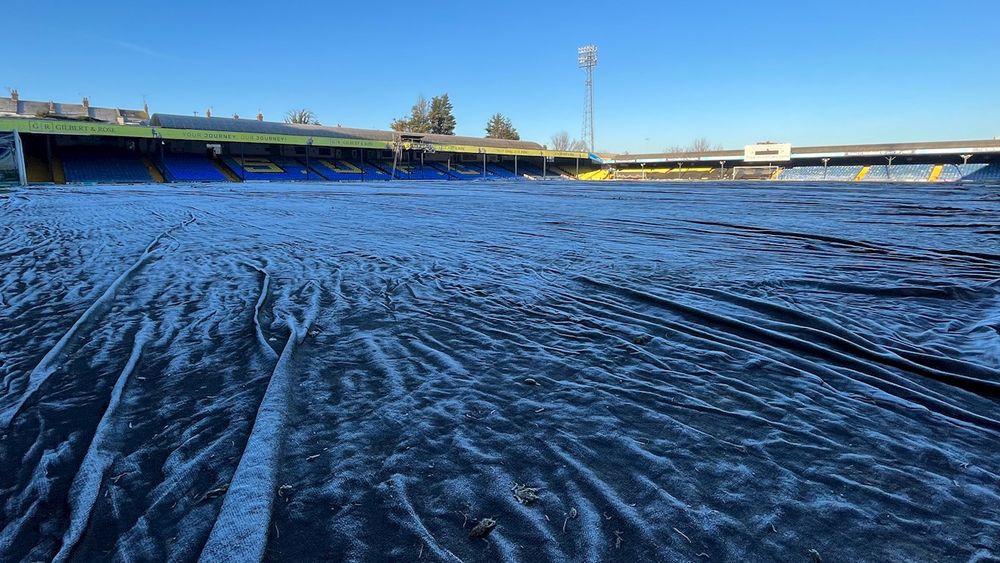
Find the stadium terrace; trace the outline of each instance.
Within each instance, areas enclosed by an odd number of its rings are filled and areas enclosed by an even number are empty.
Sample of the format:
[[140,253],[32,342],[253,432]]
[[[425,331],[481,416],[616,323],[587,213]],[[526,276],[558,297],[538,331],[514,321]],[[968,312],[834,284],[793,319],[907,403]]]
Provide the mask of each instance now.
[[630,155],[551,150],[536,142],[268,122],[261,113],[254,119],[150,114],[146,106],[142,110],[93,107],[85,97],[80,104],[25,101],[14,90],[9,98],[0,97],[0,169],[0,181],[25,184],[292,181],[481,180],[549,179],[666,181],[675,180],[737,180],[883,182],[1000,182],[1000,139],[981,140],[808,147],[795,147],[786,143],[755,143],[738,150]]

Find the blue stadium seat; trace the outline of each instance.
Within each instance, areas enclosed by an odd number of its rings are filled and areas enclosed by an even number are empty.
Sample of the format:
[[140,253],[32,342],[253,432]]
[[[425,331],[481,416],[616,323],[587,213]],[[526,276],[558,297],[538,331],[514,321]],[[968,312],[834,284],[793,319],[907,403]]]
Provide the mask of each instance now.
[[111,155],[86,151],[76,152],[72,151],[61,155],[62,163],[66,181],[72,183],[148,183],[154,181],[145,164],[138,156],[129,154]]
[[461,180],[480,180],[489,176],[484,176],[481,164],[475,165],[469,163],[453,162],[449,171],[447,163],[436,163],[435,166],[444,171],[449,172],[453,178]]
[[778,177],[779,180],[812,181],[821,181],[825,180],[840,181],[850,181],[854,179],[862,169],[862,166],[856,165],[833,165],[825,168],[822,166],[797,166],[783,170]]
[[385,181],[390,179],[389,174],[381,169],[370,164],[338,159],[315,159],[310,161],[310,168],[324,179],[339,181]]
[[[519,178],[521,175],[516,175],[510,170],[496,163],[487,163],[486,168],[486,173],[484,174],[482,162],[477,162],[468,161],[459,163],[452,162],[450,171],[451,175],[458,179],[469,180],[490,180],[513,179]],[[447,171],[447,165],[444,163],[436,163],[436,166],[441,169]]]
[[865,181],[887,181],[890,179],[888,166],[884,164],[879,165],[874,165],[870,166],[869,172],[864,178]]
[[966,181],[985,182],[993,182],[1000,181],[1000,164],[995,163],[989,164],[971,164],[958,166],[962,174],[962,180]]
[[944,182],[961,180],[962,176],[962,172],[957,164],[944,164],[942,170],[942,171],[937,180]]
[[902,165],[894,165],[888,170],[889,180],[896,182],[927,182],[933,169],[934,165],[930,164],[904,164]]
[[825,178],[826,180],[845,181],[852,181],[861,171],[863,167],[859,165],[834,165],[836,166],[828,166]]
[[783,170],[778,177],[779,180],[812,181],[819,181],[824,179],[824,168],[821,166],[799,166],[790,168]]
[[487,171],[492,174],[498,178],[503,179],[515,179],[520,176],[516,175],[511,171],[495,163],[487,163]]
[[887,164],[881,164],[877,165],[872,165],[864,180],[869,181],[917,182],[927,182],[934,165],[928,164],[895,164],[891,166]]
[[[420,180],[448,180],[454,178],[446,172],[435,167],[430,163],[426,163],[422,168],[419,164],[407,163],[396,163],[395,176],[397,179]],[[386,171],[392,171],[392,162],[381,163]]]
[[161,164],[167,180],[171,182],[224,182],[229,180],[207,156],[199,154],[169,154],[164,154]]
[[[530,163],[519,161],[517,169],[517,175],[520,176],[528,175],[534,177],[542,177],[543,171],[540,166]],[[546,177],[557,177],[557,174],[546,169]],[[509,165],[512,169],[514,165],[510,164]]]
[[296,159],[285,157],[269,157],[247,156],[242,160],[237,157],[228,156],[222,160],[232,169],[236,176],[250,181],[263,180],[273,180],[290,181],[321,180],[321,177],[313,173],[307,174],[305,166]]

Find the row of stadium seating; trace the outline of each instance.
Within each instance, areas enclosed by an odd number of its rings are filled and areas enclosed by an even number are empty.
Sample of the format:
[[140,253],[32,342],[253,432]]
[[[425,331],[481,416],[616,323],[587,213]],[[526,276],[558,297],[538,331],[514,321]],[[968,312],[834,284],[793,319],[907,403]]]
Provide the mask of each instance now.
[[514,173],[496,164],[487,164],[485,176],[481,166],[464,163],[452,163],[450,169],[447,163],[429,162],[422,166],[414,163],[398,163],[394,169],[391,162],[382,162],[378,166],[369,163],[318,158],[309,160],[309,175],[302,160],[283,157],[248,157],[243,160],[227,156],[223,160],[232,170],[236,177],[251,180],[387,180],[393,177],[402,180],[469,180],[518,178]]
[[498,179],[516,179],[520,177],[511,170],[506,169],[498,164],[492,163],[487,163],[487,171]]
[[[397,179],[420,180],[447,180],[454,179],[454,176],[449,175],[446,171],[429,164],[422,166],[418,164],[406,163],[397,163],[395,166],[395,176]],[[393,172],[393,167],[390,162],[385,165],[389,172]]]
[[183,181],[198,182],[203,181],[222,182],[229,181],[229,177],[211,160],[202,155],[188,154],[165,154],[160,163],[166,179],[171,182],[179,182]]
[[77,150],[65,152],[60,158],[66,181],[72,183],[149,183],[155,181],[146,163],[139,157],[130,153],[116,154],[111,154]]
[[891,168],[887,167],[887,175],[891,181],[906,182],[924,182],[928,181],[934,168],[934,164],[904,164],[902,165],[893,165]]
[[469,164],[458,163],[454,163],[450,165],[446,164],[437,163],[433,166],[454,178],[461,179],[480,179],[488,177],[488,174],[484,176],[481,164],[478,166],[473,166]]
[[[651,166],[643,168],[624,168],[617,170],[611,178],[623,180],[647,179],[656,180],[697,180],[720,179],[722,171],[718,168],[699,166],[669,168]],[[594,174],[590,173],[585,177],[589,178]]]
[[945,165],[938,180],[955,181],[961,180],[968,181],[996,182],[1000,180],[1000,163],[993,163],[989,164],[983,164]]
[[[344,180],[367,181],[390,180],[392,169],[391,161],[377,164],[320,158],[310,159],[308,170],[303,160],[287,157],[248,157],[241,159],[229,156],[217,161],[204,155],[175,153],[165,154],[155,167],[142,156],[132,153],[111,154],[84,149],[62,151],[59,159],[53,159],[53,178],[39,165],[33,181],[65,181],[73,183],[147,183],[157,181],[184,182],[220,182],[244,179],[252,181],[267,180],[301,181],[306,180]],[[940,165],[926,164],[870,165],[798,166],[782,170],[776,177],[781,180],[802,181],[861,181],[890,182],[959,181],[1000,182],[1000,163],[986,164]],[[481,163],[471,162],[441,163],[428,161],[424,166],[411,163],[397,164],[394,178],[416,180],[488,180],[517,178],[523,175],[541,177],[544,171],[535,164],[520,162],[515,175],[512,163],[487,163],[485,173]],[[618,170],[617,179],[709,179],[718,176],[716,169],[706,169],[708,176],[696,168],[647,168]],[[581,172],[580,180],[614,179],[605,169]],[[549,179],[573,175],[557,166],[548,166],[544,173]]]
[[[230,167],[237,177],[244,180],[253,181],[263,180],[268,181],[278,180],[295,181],[307,180],[312,176],[316,176],[315,173],[310,173],[304,165],[295,159],[286,157],[253,157],[237,158],[229,156],[223,158],[223,162]],[[318,176],[313,179],[320,179]]]
[[783,170],[777,178],[783,180],[810,181],[820,181],[824,179],[827,171],[821,166],[802,166]]
[[987,182],[1000,181],[1000,163],[989,164],[941,165],[941,172],[933,178],[936,166],[932,164],[904,164],[888,166],[887,164],[866,166],[830,166],[825,169],[821,166],[800,166],[786,169],[781,172],[777,179],[784,180],[811,181],[833,180],[842,181],[860,180],[867,181],[918,182],[937,181],[941,182],[954,181],[982,181]]
[[542,168],[531,163],[519,162],[517,169],[519,175],[526,175],[538,178],[545,176],[546,177],[552,177],[556,176],[552,172],[547,170],[543,171]]
[[856,178],[863,168],[862,166],[841,165],[827,166],[825,179],[830,180],[850,181]]
[[935,165],[929,164],[903,164],[890,166],[886,165],[873,165],[869,167],[869,170],[862,180],[871,181],[919,182],[924,182],[928,181]]
[[483,166],[479,163],[475,164],[469,163],[453,163],[449,166],[444,163],[435,163],[434,165],[439,169],[447,173],[455,179],[466,180],[484,180],[515,179],[520,177],[520,174],[516,175],[511,171],[495,163],[487,163],[484,174]]
[[580,174],[579,179],[582,180],[594,181],[601,180],[607,180],[611,179],[611,174],[609,170],[603,169],[598,169],[596,170]]
[[809,181],[820,181],[824,180],[847,181],[854,180],[862,170],[863,166],[839,165],[825,167],[821,166],[801,166],[785,169],[778,175],[777,179],[784,180]]
[[337,181],[344,180],[389,180],[389,174],[383,170],[370,164],[343,160],[318,159],[310,162],[310,168],[324,179]]
[[[412,163],[396,164],[394,177],[392,162],[383,161],[376,164],[345,160],[320,158],[310,159],[308,169],[304,160],[288,157],[244,157],[226,156],[216,160],[202,154],[167,153],[155,158],[156,166],[139,155],[132,153],[110,154],[82,149],[64,151],[58,171],[65,169],[65,180],[72,183],[145,183],[157,181],[180,182],[268,181],[341,180],[368,181],[388,180],[392,178],[411,180],[483,180],[516,179],[524,176],[541,177],[543,173],[542,167],[521,161],[515,174],[512,163],[487,163],[484,174],[483,164],[476,162],[428,162],[423,166]],[[570,174],[555,167],[549,167],[544,173],[545,177],[556,178]],[[48,173],[35,175],[35,182],[50,181]]]

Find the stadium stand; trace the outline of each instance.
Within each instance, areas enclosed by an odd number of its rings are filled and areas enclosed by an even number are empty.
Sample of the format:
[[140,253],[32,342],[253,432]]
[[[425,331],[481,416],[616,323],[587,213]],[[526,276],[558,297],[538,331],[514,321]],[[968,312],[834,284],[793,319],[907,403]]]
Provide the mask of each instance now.
[[641,168],[623,168],[616,171],[616,177],[623,180],[646,179],[679,179],[678,168],[652,167],[645,169]]
[[863,179],[867,181],[919,182],[928,181],[933,167],[931,164],[905,164],[888,166],[888,165],[881,164],[869,166],[869,171]]
[[824,179],[825,171],[823,166],[802,166],[800,167],[787,168],[781,171],[777,178],[780,180],[805,181],[820,181]]
[[[936,165],[928,164],[906,164],[889,166],[883,164],[864,166],[845,166],[837,165],[828,167],[825,172],[823,166],[803,166],[785,169],[779,174],[778,179],[783,180],[814,181],[830,180],[839,181],[874,181],[921,182],[928,182]],[[953,173],[949,175],[948,166],[944,167],[938,179],[943,182],[960,178],[960,172],[951,164]]]
[[858,165],[835,165],[827,167],[826,180],[850,181],[855,179],[861,171],[863,167]]
[[345,180],[362,181],[386,181],[390,179],[389,174],[377,167],[367,163],[355,162],[344,160],[317,159],[310,162],[311,169],[324,179],[335,181]]
[[851,181],[857,178],[862,171],[863,166],[848,166],[837,165],[824,168],[823,166],[801,166],[785,169],[778,175],[777,179],[782,180],[805,181],[820,181],[824,180],[847,181]]
[[[524,161],[518,163],[517,170],[517,175],[522,177],[527,176],[538,178],[543,176],[543,171],[541,167],[531,163],[523,162]],[[548,178],[557,178],[560,176],[546,169],[544,175]],[[507,163],[503,166],[513,173],[513,163]]]
[[887,181],[890,179],[888,166],[883,164],[884,165],[877,165],[867,166],[868,170],[862,179],[866,181]]
[[967,181],[995,181],[1000,179],[1000,164],[995,163],[991,164],[977,163],[979,164],[944,164],[936,181],[944,182]]
[[[614,175],[615,179],[626,180],[716,180],[721,178],[721,170],[717,168],[705,167],[678,167],[674,168],[660,167],[648,167],[644,168],[624,168],[617,171]],[[581,180],[585,174],[581,172]]]
[[975,164],[959,165],[958,167],[962,174],[962,181],[992,182],[1000,181],[1000,163],[992,163],[987,165],[981,164]]
[[450,166],[450,171],[447,163],[436,162],[431,165],[447,174],[453,178],[459,180],[485,180],[516,179],[520,177],[496,163],[487,163],[486,168],[486,172],[484,175],[482,164],[468,162],[458,163],[452,162]]
[[66,179],[62,161],[57,155],[53,155],[51,160],[52,178],[54,183],[59,184],[66,184]]
[[323,179],[313,174],[306,174],[307,170],[303,164],[293,158],[285,157],[245,157],[244,159],[236,158],[230,156],[223,159],[226,164],[231,168],[237,177],[252,181],[259,180],[289,180],[293,181],[318,180]]
[[207,156],[198,154],[165,154],[160,164],[166,179],[171,182],[225,182],[230,180]]
[[927,182],[935,165],[929,164],[904,164],[902,165],[893,165],[888,171],[889,180],[897,182]]
[[54,182],[48,166],[43,158],[29,154],[25,154],[25,165],[29,183],[47,183]]
[[[454,178],[447,173],[429,164],[422,167],[418,164],[402,163],[404,164],[396,163],[395,176],[397,179],[418,180],[448,180]],[[383,163],[384,168],[391,173],[392,170],[392,163]]]
[[[945,182],[952,182],[961,180],[963,176],[963,170],[959,167],[963,165],[949,164],[944,164],[940,174],[938,177],[938,181]],[[979,165],[971,165],[975,167]]]
[[517,175],[496,163],[487,163],[487,172],[499,179],[517,179],[521,176]]
[[443,172],[451,178],[461,180],[474,180],[487,178],[488,176],[484,176],[481,166],[473,166],[466,163],[451,163],[450,171],[447,163],[434,162],[428,165]]
[[934,182],[938,181],[944,169],[944,165],[936,164],[938,165],[933,165],[932,170],[929,177],[929,181]]
[[61,155],[62,166],[66,181],[72,183],[147,183],[155,181],[142,159],[137,156],[129,154],[114,154],[85,151],[70,151]]
[[[555,176],[555,175],[569,179],[576,179],[575,167],[558,166],[550,164],[547,171]],[[587,170],[582,168],[581,172],[585,172]]]
[[585,173],[581,173],[579,180],[607,180],[611,178],[611,174],[610,171],[603,169],[600,169]]
[[683,179],[688,180],[698,180],[719,179],[719,174],[718,169],[714,169],[709,167],[694,167],[690,168],[684,168],[678,171],[679,176]]

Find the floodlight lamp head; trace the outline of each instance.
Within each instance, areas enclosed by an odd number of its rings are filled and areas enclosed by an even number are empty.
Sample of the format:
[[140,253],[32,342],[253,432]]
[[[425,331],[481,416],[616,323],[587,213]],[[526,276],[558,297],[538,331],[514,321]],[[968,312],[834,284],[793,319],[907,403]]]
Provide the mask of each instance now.
[[597,49],[595,45],[587,45],[582,47],[578,48],[578,64],[580,68],[587,68],[596,66],[597,62]]

